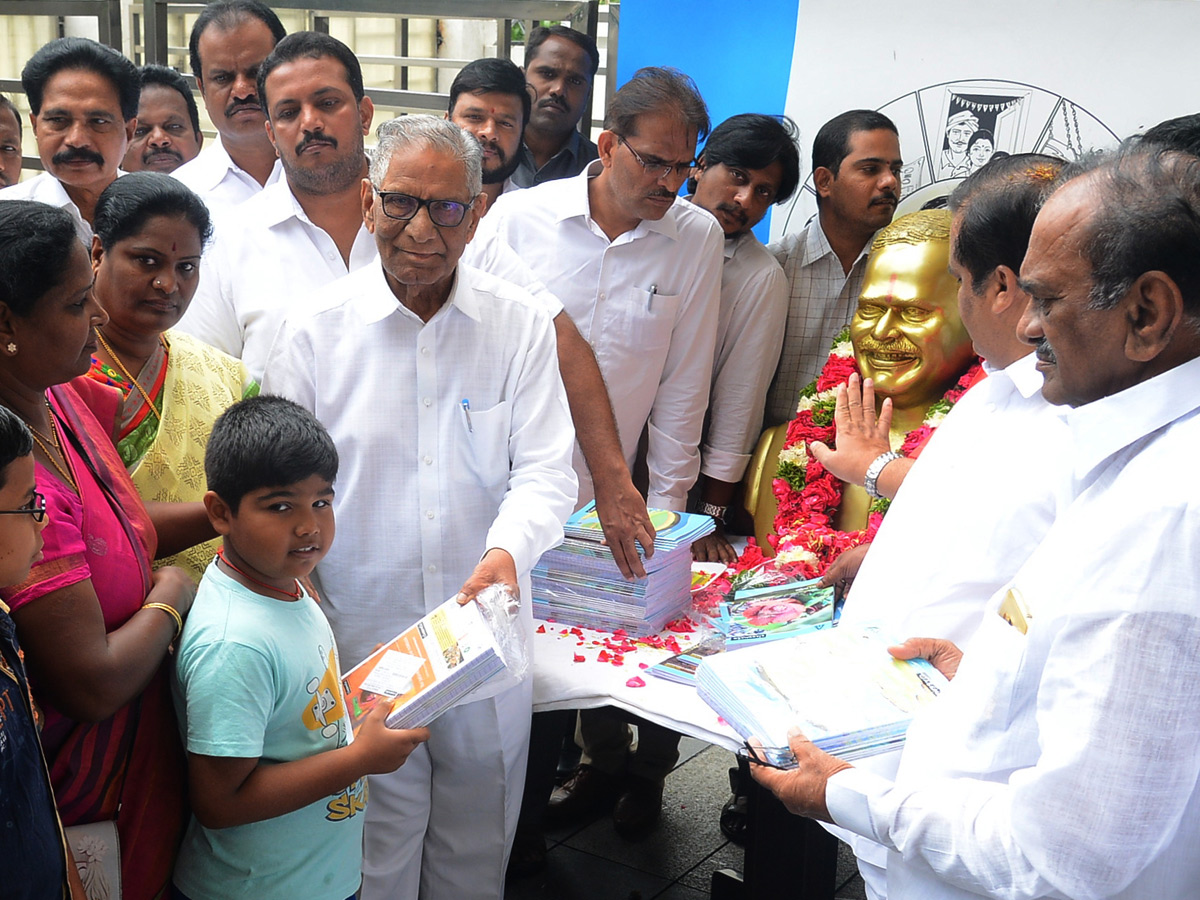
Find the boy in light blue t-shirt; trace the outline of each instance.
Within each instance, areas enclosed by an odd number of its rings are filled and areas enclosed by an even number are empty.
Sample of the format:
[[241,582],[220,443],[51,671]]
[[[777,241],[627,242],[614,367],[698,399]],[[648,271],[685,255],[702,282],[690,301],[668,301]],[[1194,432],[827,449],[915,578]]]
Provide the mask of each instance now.
[[299,584],[326,554],[334,537],[333,484],[339,463],[328,433],[310,413],[282,398],[262,395],[232,406],[215,423],[204,459],[209,492],[203,497],[211,521],[225,545],[206,571],[181,638],[176,664],[176,704],[184,728],[193,811],[174,876],[175,895],[186,900],[297,900],[343,900],[354,895],[360,884],[362,825],[367,796],[366,775],[394,771],[429,734],[428,729],[390,730],[384,725],[388,705],[380,705],[352,737],[342,693],[337,652],[330,627],[310,594]]

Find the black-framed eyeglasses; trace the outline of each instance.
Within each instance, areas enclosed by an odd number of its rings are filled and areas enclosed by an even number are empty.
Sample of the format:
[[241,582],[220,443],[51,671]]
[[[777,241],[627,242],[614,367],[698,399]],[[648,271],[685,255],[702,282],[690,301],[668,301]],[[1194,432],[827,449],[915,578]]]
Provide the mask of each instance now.
[[43,494],[35,491],[32,496],[31,500],[21,508],[10,510],[0,510],[0,515],[30,515],[36,523],[41,523],[45,519],[47,511],[46,504],[46,500]]
[[758,765],[780,770],[788,770],[796,768],[797,762],[789,747],[757,747],[744,741],[742,746],[735,752],[738,757]]
[[657,179],[674,175],[677,178],[685,178],[695,166],[695,160],[682,163],[669,163],[647,160],[630,145],[623,136],[617,135],[617,141],[626,147],[646,173],[653,176]]
[[412,220],[422,207],[426,207],[431,221],[439,227],[453,228],[461,224],[467,212],[473,206],[474,201],[467,203],[451,200],[424,199],[398,192],[386,192],[372,186],[380,198],[384,214],[390,218],[403,221]]

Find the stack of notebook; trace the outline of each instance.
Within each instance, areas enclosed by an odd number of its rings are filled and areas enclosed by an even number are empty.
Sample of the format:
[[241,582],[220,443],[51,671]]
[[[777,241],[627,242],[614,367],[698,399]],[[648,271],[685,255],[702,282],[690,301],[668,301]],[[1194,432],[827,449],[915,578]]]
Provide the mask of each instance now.
[[715,614],[709,617],[709,621],[725,638],[725,649],[731,650],[832,627],[834,608],[834,591],[832,587],[820,588],[818,578],[781,584],[735,590],[730,598],[719,603]]
[[720,653],[701,660],[695,677],[699,695],[744,738],[756,737],[763,743],[767,759],[779,766],[795,765],[786,737],[790,727],[799,727],[818,748],[848,761],[874,755],[902,745],[908,725],[919,708],[939,694],[948,682],[927,660],[896,661],[888,652],[888,645],[894,644],[873,627],[837,628],[771,642],[733,653]]
[[602,542],[603,536],[593,502],[572,516],[564,526],[565,541],[544,555],[532,571],[533,615],[565,624],[605,630],[623,629],[635,637],[658,632],[670,621],[684,614],[690,606],[691,565],[691,543],[714,530],[711,517],[660,510],[649,510],[657,532],[653,557],[641,557],[648,576],[629,582],[621,574],[610,550]]
[[475,602],[460,605],[452,598],[418,621],[344,675],[343,686],[347,706],[356,725],[379,702],[391,704],[387,727],[401,729],[426,726],[473,690],[506,668],[491,628]]

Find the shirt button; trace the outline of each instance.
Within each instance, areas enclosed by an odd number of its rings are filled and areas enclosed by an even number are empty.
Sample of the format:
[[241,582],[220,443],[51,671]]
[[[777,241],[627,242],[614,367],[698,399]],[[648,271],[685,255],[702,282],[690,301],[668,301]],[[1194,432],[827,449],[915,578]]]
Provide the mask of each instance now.
[[429,347],[425,346],[420,348],[421,355],[428,356],[430,352]]
[[432,573],[430,574],[436,573],[437,569],[436,565],[431,564],[427,568],[427,572]]
[[423,457],[423,461],[425,465],[432,465],[433,461],[431,456],[427,455]]
[[336,255],[334,252],[328,252],[327,254],[327,258],[331,260],[335,259]]
[[599,299],[601,300],[605,299],[606,294],[604,293],[606,292],[600,292],[599,295]]
[[429,397],[424,397],[422,403],[423,401],[424,406],[429,407],[432,403],[432,399]]
[[427,519],[432,520],[435,516],[434,510],[427,510],[425,514]]

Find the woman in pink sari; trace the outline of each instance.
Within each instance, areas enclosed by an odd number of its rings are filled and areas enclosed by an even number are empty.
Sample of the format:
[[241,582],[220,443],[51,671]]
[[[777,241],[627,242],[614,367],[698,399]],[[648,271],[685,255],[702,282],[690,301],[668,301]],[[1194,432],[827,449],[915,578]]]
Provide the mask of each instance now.
[[35,699],[44,711],[43,741],[62,820],[66,826],[116,819],[121,845],[123,895],[126,900],[153,900],[168,882],[185,819],[183,756],[171,707],[165,660],[192,601],[193,584],[181,570],[168,567],[152,573],[150,563],[159,548],[155,524],[142,504],[106,431],[97,422],[80,393],[102,392],[90,398],[93,409],[117,402],[102,393],[111,390],[86,379],[67,383],[86,372],[96,348],[95,327],[107,319],[89,292],[92,276],[87,253],[76,237],[67,212],[35,202],[0,202],[0,403],[21,416],[35,436],[36,481],[48,504],[44,555],[25,582],[3,591],[23,646]]

